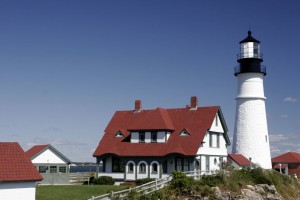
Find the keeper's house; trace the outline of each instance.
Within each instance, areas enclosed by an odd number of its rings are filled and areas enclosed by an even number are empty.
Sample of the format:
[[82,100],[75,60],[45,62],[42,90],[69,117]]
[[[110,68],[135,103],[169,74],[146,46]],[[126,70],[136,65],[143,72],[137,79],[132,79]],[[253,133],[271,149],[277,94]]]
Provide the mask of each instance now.
[[0,200],[13,200],[22,199],[31,200],[35,200],[36,192],[36,182],[42,180],[42,176],[38,172],[30,161],[25,155],[23,150],[20,145],[16,142],[0,142]]
[[166,109],[158,108],[151,110],[142,110],[141,101],[139,100],[135,101],[135,109],[126,111],[117,111],[106,128],[103,136],[98,146],[93,155],[96,159],[98,164],[102,163],[103,167],[98,176],[110,176],[115,179],[124,180],[134,180],[144,178],[161,178],[166,176],[171,173],[174,169],[178,171],[201,171],[202,174],[210,174],[212,171],[219,170],[221,162],[227,161],[227,147],[230,143],[227,133],[227,127],[222,114],[220,107],[216,106],[212,107],[198,107],[197,103],[198,101],[197,97],[192,97],[190,106],[183,108]]
[[54,148],[54,147],[49,144],[45,144],[47,145],[38,145],[34,146],[25,153],[27,157],[31,159],[32,162],[36,167],[39,172],[43,177],[43,182],[42,180],[41,184],[65,184],[69,183],[69,172],[71,161],[60,152]]

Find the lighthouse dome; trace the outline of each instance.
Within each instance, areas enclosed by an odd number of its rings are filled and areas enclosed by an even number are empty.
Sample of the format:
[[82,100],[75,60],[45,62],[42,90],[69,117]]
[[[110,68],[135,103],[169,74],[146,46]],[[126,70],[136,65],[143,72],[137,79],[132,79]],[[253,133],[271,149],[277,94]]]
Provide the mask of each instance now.
[[248,36],[244,39],[241,41],[240,40],[240,45],[241,43],[252,42],[259,43],[261,42],[253,37],[252,36],[251,34],[253,33],[250,31],[248,31]]

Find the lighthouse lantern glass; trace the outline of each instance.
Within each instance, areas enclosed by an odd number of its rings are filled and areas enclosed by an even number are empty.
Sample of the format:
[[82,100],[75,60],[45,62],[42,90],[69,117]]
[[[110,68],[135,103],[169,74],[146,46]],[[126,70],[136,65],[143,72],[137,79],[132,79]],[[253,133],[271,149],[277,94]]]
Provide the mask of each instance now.
[[244,42],[246,43],[241,43],[240,50],[241,51],[240,58],[260,58],[260,44],[255,42]]

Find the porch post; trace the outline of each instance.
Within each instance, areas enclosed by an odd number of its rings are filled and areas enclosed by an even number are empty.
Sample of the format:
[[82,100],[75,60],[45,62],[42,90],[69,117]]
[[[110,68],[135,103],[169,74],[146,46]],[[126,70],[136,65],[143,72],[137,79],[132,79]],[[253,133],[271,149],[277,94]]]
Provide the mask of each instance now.
[[97,156],[96,161],[96,173],[95,177],[98,178],[99,174],[99,165],[100,163]]

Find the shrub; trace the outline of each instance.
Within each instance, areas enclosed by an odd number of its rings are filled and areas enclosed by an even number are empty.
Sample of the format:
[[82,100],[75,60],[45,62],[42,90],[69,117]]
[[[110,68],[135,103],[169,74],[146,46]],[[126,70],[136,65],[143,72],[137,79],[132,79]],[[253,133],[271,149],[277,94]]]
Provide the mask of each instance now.
[[201,196],[204,197],[209,196],[211,192],[210,189],[210,187],[206,185],[202,187],[200,191]]
[[137,190],[131,190],[126,198],[128,200],[137,200],[139,196],[137,192],[135,191]]
[[114,185],[115,182],[112,177],[108,176],[102,176],[98,178],[96,178],[94,179],[93,184],[98,185]]
[[201,177],[200,182],[202,182],[201,186],[202,185],[208,185],[210,187],[214,187],[223,183],[224,181],[224,175],[221,173],[217,173],[219,174],[211,175],[206,175],[202,176],[202,179]]
[[165,187],[158,191],[158,199],[163,200],[169,200],[178,199],[177,196],[176,191],[170,187],[168,186]]
[[175,189],[177,192],[182,193],[183,190],[190,190],[191,188],[192,182],[193,184],[193,179],[189,177],[185,176],[187,175],[182,172],[174,171],[172,172],[173,178],[170,183],[171,188]]
[[228,189],[234,192],[239,192],[241,188],[247,187],[245,186],[247,185],[251,185],[253,184],[253,180],[251,178],[250,173],[249,175],[250,168],[244,168],[240,170],[233,170],[228,173],[230,174],[226,174],[224,177],[224,181],[222,185],[221,183],[223,189]]
[[144,178],[142,179],[138,179],[136,180],[136,184],[137,186],[145,184],[151,182],[155,180],[154,178]]
[[255,168],[250,170],[250,175],[252,179],[255,184],[266,184],[271,185],[272,183],[272,182],[268,176],[268,174],[261,168]]

